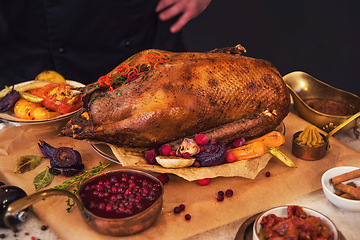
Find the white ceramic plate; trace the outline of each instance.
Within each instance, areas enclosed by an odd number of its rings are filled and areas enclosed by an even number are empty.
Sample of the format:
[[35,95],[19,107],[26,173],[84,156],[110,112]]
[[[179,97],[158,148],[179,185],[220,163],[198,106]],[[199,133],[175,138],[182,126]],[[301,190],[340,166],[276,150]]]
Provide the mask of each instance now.
[[[354,200],[343,198],[334,194],[337,190],[334,187],[330,182],[330,179],[340,175],[360,168],[349,166],[340,166],[342,167],[338,167],[332,168],[325,172],[322,177],[321,182],[322,180],[322,185],[323,191],[326,196],[331,203],[340,208],[350,211],[360,211],[360,200]],[[360,177],[354,179],[343,182],[345,184],[349,183],[350,182],[354,182],[359,188],[360,184]]]
[[[262,218],[270,214],[274,214],[279,217],[287,217],[287,210],[288,206],[278,206],[280,207],[275,207],[266,211],[258,216],[254,223],[253,228],[253,240],[260,240],[260,239],[257,234],[260,234],[261,225],[260,224]],[[338,240],[339,236],[337,228],[333,222],[327,217],[321,213],[312,209],[300,206],[301,207],[302,207],[305,213],[309,216],[319,217],[320,218],[322,223],[326,224],[330,231],[334,233],[334,240]]]
[[[18,124],[22,125],[23,124],[36,124],[53,122],[69,118],[75,113],[79,110],[69,113],[60,115],[60,116],[51,119],[45,120],[30,120],[17,118],[12,109],[8,111],[3,113],[0,113],[0,120],[10,123]],[[84,84],[74,81],[70,80],[66,80],[66,84],[67,83],[75,87],[81,87],[85,86]],[[32,82],[34,81],[29,81],[14,85],[19,86],[27,84]]]

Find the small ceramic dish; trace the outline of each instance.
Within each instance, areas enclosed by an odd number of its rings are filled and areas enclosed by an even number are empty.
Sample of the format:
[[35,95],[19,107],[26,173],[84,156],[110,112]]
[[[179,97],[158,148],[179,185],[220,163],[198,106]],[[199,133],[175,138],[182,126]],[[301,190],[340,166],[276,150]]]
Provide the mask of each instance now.
[[[323,192],[331,203],[340,208],[350,211],[360,211],[360,200],[353,200],[344,198],[334,194],[337,191],[331,183],[330,180],[332,178],[351,171],[358,169],[360,169],[356,167],[346,166],[340,166],[342,167],[337,167],[330,169],[323,174],[321,179]],[[354,182],[359,188],[360,184],[360,177],[354,179],[343,182],[345,184],[349,183],[350,182]]]
[[[326,132],[329,132],[356,113],[360,111],[360,98],[353,94],[333,87],[303,72],[298,71],[287,74],[283,78],[288,87],[294,102],[294,108],[300,117],[311,123]],[[306,102],[308,100],[318,100],[333,101],[342,104],[344,104],[353,110],[352,112],[345,116],[339,116],[326,114],[318,111],[310,107]],[[353,121],[341,130],[341,132],[345,132],[351,129],[354,129],[354,133],[359,136],[360,123],[359,118]]]
[[[274,214],[278,217],[287,217],[287,210],[289,206],[278,206],[280,207],[275,207],[268,210],[259,215],[256,219],[253,226],[253,240],[261,240],[260,235],[261,226],[260,223],[263,217],[268,215],[270,214]],[[309,216],[319,217],[320,218],[322,223],[326,225],[333,234],[334,232],[334,240],[338,240],[339,239],[339,235],[338,230],[334,223],[327,217],[321,213],[312,209],[304,207],[302,207],[305,213]]]

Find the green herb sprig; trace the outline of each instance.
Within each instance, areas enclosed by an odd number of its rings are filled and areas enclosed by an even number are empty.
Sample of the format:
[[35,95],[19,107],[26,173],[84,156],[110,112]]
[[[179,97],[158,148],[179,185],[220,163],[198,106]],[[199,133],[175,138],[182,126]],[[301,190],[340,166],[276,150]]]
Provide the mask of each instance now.
[[102,172],[107,168],[110,166],[111,162],[104,164],[101,162],[99,162],[99,166],[93,167],[92,168],[90,171],[83,171],[83,173],[74,177],[73,179],[64,181],[62,184],[54,187],[52,188],[57,189],[67,189],[72,187],[76,187],[73,191],[74,194],[77,194],[82,183],[84,182],[91,177],[101,173]]
[[[109,163],[104,164],[101,162],[99,162],[99,166],[94,167],[89,171],[83,171],[83,173],[74,177],[73,179],[64,181],[62,184],[57,186],[53,187],[53,189],[66,189],[74,187],[76,187],[73,191],[74,194],[77,194],[82,183],[84,182],[91,177],[101,173],[102,172],[111,165],[112,162],[107,162]],[[69,198],[66,201],[67,205],[68,205],[67,211],[68,213],[75,204],[73,200],[74,199]]]

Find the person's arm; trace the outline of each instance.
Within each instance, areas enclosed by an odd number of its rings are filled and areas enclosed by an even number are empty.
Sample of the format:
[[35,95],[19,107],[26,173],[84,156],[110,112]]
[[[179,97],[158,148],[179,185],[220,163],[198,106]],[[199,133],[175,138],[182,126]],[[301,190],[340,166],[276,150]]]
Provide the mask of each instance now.
[[211,0],[160,0],[156,8],[156,12],[160,12],[159,17],[160,20],[165,21],[170,19],[176,16],[181,14],[178,20],[171,26],[170,31],[173,33],[180,31],[190,20],[196,17],[205,10],[208,5],[210,4]]

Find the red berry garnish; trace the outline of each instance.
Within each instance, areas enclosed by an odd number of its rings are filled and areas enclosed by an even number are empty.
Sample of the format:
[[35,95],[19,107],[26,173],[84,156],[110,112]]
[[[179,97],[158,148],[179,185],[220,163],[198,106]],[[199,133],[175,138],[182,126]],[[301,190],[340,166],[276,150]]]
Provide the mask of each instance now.
[[170,145],[169,144],[165,144],[161,146],[160,151],[161,155],[168,156],[170,155],[171,150],[172,150]]
[[190,220],[191,219],[191,215],[190,214],[186,214],[185,217],[186,220]]
[[156,161],[155,157],[157,156],[155,152],[151,150],[145,153],[145,157],[146,161],[150,164],[155,164],[156,162]]
[[235,154],[232,152],[227,152],[226,155],[226,162],[232,163],[233,162],[236,160]]
[[183,157],[186,159],[190,158],[190,153],[186,152],[183,154]]
[[176,154],[175,150],[171,150],[169,154],[171,156],[175,156]]
[[227,197],[229,197],[233,196],[233,190],[229,189],[227,189],[225,193]]
[[223,201],[224,200],[224,196],[222,195],[218,195],[217,197],[217,201]]
[[169,182],[169,176],[167,174],[163,173],[164,174],[161,174],[157,176],[158,180],[162,182],[163,186],[164,185],[168,182]]
[[198,145],[204,145],[208,143],[209,142],[209,138],[204,134],[199,134],[195,136],[195,140]]
[[184,204],[180,204],[179,207],[181,211],[184,211],[185,209],[185,205]]
[[181,157],[183,156],[181,152],[178,152],[176,155],[176,156]]
[[223,191],[219,191],[218,194],[218,195],[222,195],[223,197],[224,193]]
[[181,211],[180,207],[175,207],[174,210],[173,210],[175,214],[179,214]]
[[270,172],[266,172],[265,176],[266,174],[266,177],[270,177],[271,173],[270,175]]
[[215,139],[211,139],[210,143],[212,144],[210,145],[216,145],[217,144],[217,140]]
[[196,167],[200,167],[200,162],[198,161],[194,161],[194,162],[193,166]]
[[206,178],[202,179],[196,180],[199,185],[204,186],[210,184],[211,180],[211,178]]
[[245,139],[242,137],[239,138],[233,141],[233,144],[234,148],[240,147],[244,145],[245,143]]

